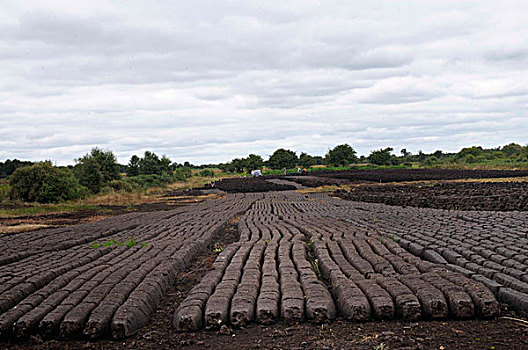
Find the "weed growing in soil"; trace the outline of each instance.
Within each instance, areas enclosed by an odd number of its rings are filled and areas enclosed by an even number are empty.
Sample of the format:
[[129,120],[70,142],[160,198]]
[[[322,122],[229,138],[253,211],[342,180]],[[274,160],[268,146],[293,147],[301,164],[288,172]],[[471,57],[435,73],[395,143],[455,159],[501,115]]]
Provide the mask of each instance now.
[[319,269],[318,263],[318,259],[314,259],[311,263],[312,265],[312,267],[317,275],[320,280],[322,277],[322,276]]
[[103,243],[95,242],[90,246],[95,249],[102,247],[111,247],[114,249],[120,247],[124,245],[128,248],[131,248],[139,244],[140,244],[140,247],[144,247],[148,246],[148,243],[140,243],[136,241],[133,237],[130,237],[129,239],[124,242],[117,240],[112,239],[108,241]]
[[216,243],[213,251],[216,253],[219,253],[226,249],[225,245],[224,245],[220,243]]

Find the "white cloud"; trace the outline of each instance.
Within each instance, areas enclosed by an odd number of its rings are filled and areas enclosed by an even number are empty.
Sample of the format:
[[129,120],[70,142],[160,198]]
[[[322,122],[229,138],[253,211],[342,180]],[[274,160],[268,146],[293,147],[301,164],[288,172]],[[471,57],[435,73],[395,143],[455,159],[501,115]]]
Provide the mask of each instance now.
[[218,1],[188,2],[101,1],[23,1],[0,3],[0,158],[49,159],[65,165],[97,146],[113,150],[121,162],[148,149],[180,162],[187,160],[196,163],[219,162],[254,152],[266,156],[280,146],[319,155],[339,143],[348,142],[362,154],[381,147],[452,151],[471,145],[495,146],[511,142],[525,143],[528,126],[528,24],[524,19],[528,6],[524,1],[440,1],[312,2],[299,0],[286,2]]

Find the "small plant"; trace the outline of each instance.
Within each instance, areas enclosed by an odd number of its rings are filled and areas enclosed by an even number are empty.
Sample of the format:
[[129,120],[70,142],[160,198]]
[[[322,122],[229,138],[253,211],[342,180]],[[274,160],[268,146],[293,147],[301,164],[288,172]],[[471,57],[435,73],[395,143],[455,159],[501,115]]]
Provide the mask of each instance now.
[[308,249],[311,249],[312,244],[313,246],[313,242],[314,241],[310,240],[306,242]]
[[[102,244],[103,247],[109,247],[115,245],[117,246],[119,242],[120,241],[116,241],[113,239],[110,240]],[[122,243],[121,244],[122,246]]]
[[315,259],[315,260],[311,262],[312,267],[317,275],[319,279],[320,278],[322,277],[322,276],[319,269],[318,263],[318,259]]
[[224,245],[220,243],[216,243],[213,251],[216,253],[219,253],[223,251],[224,249],[225,251],[225,247]]
[[134,238],[130,237],[126,242],[126,244],[127,248],[131,248],[139,243],[135,241]]
[[386,344],[382,343],[381,343],[378,345],[374,346],[374,350],[383,350],[387,349]]
[[136,241],[133,237],[131,237],[126,241],[124,242],[122,241],[111,239],[108,241],[103,243],[95,242],[90,246],[95,249],[102,247],[111,247],[114,249],[120,247],[124,245],[128,248],[131,248],[139,244],[140,244],[140,247],[144,247],[148,246],[148,243],[140,243]]

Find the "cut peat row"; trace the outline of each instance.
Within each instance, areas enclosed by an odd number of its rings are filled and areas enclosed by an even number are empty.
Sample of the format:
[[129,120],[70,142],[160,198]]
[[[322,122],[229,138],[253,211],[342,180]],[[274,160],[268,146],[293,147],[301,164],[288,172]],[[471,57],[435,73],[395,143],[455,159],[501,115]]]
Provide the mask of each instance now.
[[[515,211],[506,213],[495,211],[468,211],[464,212],[419,208],[404,208],[379,204],[348,202],[346,206],[356,214],[352,216],[344,212],[337,217],[362,227],[374,229],[383,234],[384,239],[397,241],[397,249],[403,248],[409,253],[401,256],[410,262],[418,256],[430,263],[439,264],[453,272],[459,273],[484,285],[498,298],[519,312],[528,312],[528,213]],[[422,263],[415,265],[422,270],[427,269],[427,264]],[[459,286],[468,284],[457,282]],[[395,247],[389,247],[393,252]]]
[[328,322],[339,316],[352,321],[387,320],[401,317],[408,320],[427,319],[470,318],[477,316],[493,317],[498,314],[498,302],[484,285],[475,282],[460,273],[448,270],[445,264],[435,264],[411,254],[389,238],[363,223],[356,225],[344,215],[350,213],[333,199],[323,195],[305,195],[294,192],[266,193],[254,204],[238,224],[241,240],[237,243],[241,248],[230,262],[213,294],[202,293],[201,305],[205,304],[205,322],[191,322],[192,327],[186,326],[182,320],[194,299],[193,293],[180,305],[174,316],[174,326],[178,331],[195,330],[200,324],[207,329],[215,329],[223,325],[241,327],[252,323],[271,324],[281,320],[291,324],[305,320],[316,323]]
[[[34,241],[29,240],[26,233],[1,238],[9,241],[8,248],[0,254],[0,277],[5,280],[0,297],[0,336],[5,337],[15,336],[21,338],[38,332],[42,337],[61,338],[85,338],[94,339],[111,336],[117,338],[132,335],[146,324],[150,315],[156,308],[168,286],[173,283],[176,273],[186,267],[195,256],[204,250],[227,222],[238,214],[246,212],[260,195],[235,194],[213,202],[208,201],[171,211],[156,213],[128,214],[90,224],[75,226],[66,229],[33,231]],[[23,243],[19,252],[11,251],[19,237]]]
[[[242,215],[237,225],[240,240],[225,247],[218,247],[219,253],[210,270],[177,307],[171,322],[178,331],[216,330],[225,326],[242,327],[255,323],[268,325],[278,322],[293,324],[302,322],[325,323],[338,317],[354,322],[402,318],[406,320],[492,318],[499,314],[498,298],[519,311],[528,311],[528,237],[526,212],[452,212],[444,210],[392,207],[380,204],[349,202],[323,195],[283,191],[251,194],[229,194],[223,198],[165,212],[127,215],[95,224],[75,226],[65,229],[34,231],[36,242],[32,242],[26,234],[1,237],[8,247],[0,256],[0,336],[21,338],[38,333],[41,337],[95,339],[108,337],[119,338],[133,335],[145,325],[179,272],[212,243],[216,234],[236,216]],[[18,235],[23,243],[18,251],[15,243]]]

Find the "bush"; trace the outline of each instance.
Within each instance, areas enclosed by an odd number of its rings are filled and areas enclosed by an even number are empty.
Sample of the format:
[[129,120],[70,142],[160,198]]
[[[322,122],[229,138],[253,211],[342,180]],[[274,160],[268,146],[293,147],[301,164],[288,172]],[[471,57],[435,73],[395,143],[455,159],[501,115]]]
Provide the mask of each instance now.
[[152,174],[150,175],[140,175],[132,177],[127,178],[127,179],[123,181],[133,189],[146,189],[154,187],[163,187],[168,184],[174,182],[174,178],[171,176],[166,174],[164,175],[158,175]]
[[54,166],[49,162],[44,162],[27,167],[17,169],[10,178],[10,185],[11,189],[10,196],[13,199],[29,202],[50,203],[56,203],[67,200],[76,199],[86,194],[86,189],[82,187],[74,176],[71,170],[64,168],[59,168]]
[[214,177],[214,174],[215,176],[214,170],[206,169],[204,169],[199,172],[199,176],[204,177]]
[[192,173],[190,168],[186,167],[181,167],[177,169],[176,169],[173,176],[174,176],[174,180],[179,181],[185,181],[192,176]]
[[123,180],[113,180],[107,185],[111,188],[116,191],[127,192],[131,192],[133,191],[133,187],[130,183]]
[[93,148],[90,153],[76,160],[78,164],[74,168],[74,173],[80,184],[88,188],[94,194],[100,192],[102,187],[109,184],[112,180],[118,180],[121,178],[119,170],[120,168],[115,156],[111,151],[104,151],[97,148]]
[[1,184],[0,187],[0,202],[1,202],[9,198],[10,192],[10,188],[9,184],[5,183],[7,184]]

